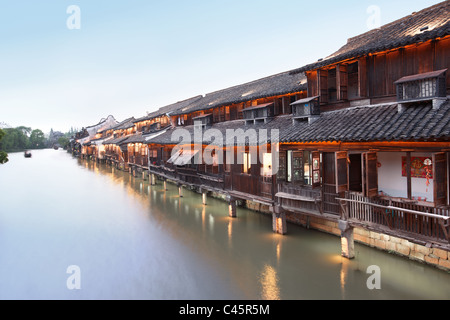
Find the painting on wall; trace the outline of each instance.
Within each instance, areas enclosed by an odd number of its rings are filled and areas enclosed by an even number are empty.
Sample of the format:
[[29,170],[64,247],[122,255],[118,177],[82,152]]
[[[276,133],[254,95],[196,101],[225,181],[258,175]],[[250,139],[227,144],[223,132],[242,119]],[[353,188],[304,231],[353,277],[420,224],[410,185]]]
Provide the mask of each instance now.
[[[414,178],[433,179],[433,166],[432,162],[431,157],[411,157],[411,177]],[[407,158],[402,156],[402,176],[407,178],[407,172],[406,168]]]

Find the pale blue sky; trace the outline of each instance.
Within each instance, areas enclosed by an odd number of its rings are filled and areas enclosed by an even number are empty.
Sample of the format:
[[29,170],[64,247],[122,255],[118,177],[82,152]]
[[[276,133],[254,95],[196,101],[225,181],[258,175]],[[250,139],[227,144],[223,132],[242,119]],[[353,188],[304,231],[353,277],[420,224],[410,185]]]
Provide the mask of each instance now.
[[[381,9],[381,25],[440,2],[429,0],[313,1],[291,0],[217,0],[161,1],[137,0],[118,1],[96,0],[0,0],[0,121],[14,126],[25,125],[48,132],[51,128],[65,132],[72,126],[79,128],[97,123],[101,118],[111,114],[119,121],[132,116],[139,117],[162,106],[192,97],[300,67],[331,54],[345,44],[348,38],[367,31],[368,7],[374,4]],[[70,5],[77,5],[81,10],[81,30],[68,30],[66,22],[70,15],[65,12]]]

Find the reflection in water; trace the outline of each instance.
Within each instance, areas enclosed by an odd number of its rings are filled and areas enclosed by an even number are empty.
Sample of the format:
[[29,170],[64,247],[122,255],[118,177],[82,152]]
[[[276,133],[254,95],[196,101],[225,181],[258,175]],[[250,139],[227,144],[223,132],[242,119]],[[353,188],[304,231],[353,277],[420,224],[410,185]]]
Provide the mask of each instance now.
[[229,248],[232,248],[232,243],[233,227],[233,221],[234,220],[230,219],[229,218],[227,231],[228,235],[228,242]]
[[204,206],[202,206],[202,229],[203,233],[205,230],[206,224],[205,226],[206,212],[206,207]]
[[[201,195],[185,189],[184,198],[179,198],[178,187],[168,184],[166,192],[161,181],[154,185],[109,166],[74,159],[66,153],[50,151],[34,152],[32,161],[25,161],[22,154],[10,155],[10,163],[0,166],[0,299],[233,299],[441,299],[450,299],[450,274],[363,246],[356,245],[357,258],[350,261],[341,257],[339,238],[290,224],[286,237],[272,233],[272,217],[260,214],[238,207],[237,218],[229,219],[228,203],[209,197],[207,206],[203,205]],[[83,288],[79,293],[66,290],[67,266],[76,264],[81,267]],[[366,268],[371,265],[378,265],[382,271],[382,290],[368,290]]]
[[346,281],[348,274],[348,260],[343,260],[341,267],[340,277],[341,289],[342,299],[344,300],[346,297],[345,293]]
[[270,265],[265,265],[260,277],[261,278],[260,283],[261,281],[262,290],[261,295],[263,300],[280,300],[280,290],[278,286],[278,279],[276,270]]
[[278,241],[276,251],[277,259],[278,263],[280,261],[281,249],[281,242],[279,242]]

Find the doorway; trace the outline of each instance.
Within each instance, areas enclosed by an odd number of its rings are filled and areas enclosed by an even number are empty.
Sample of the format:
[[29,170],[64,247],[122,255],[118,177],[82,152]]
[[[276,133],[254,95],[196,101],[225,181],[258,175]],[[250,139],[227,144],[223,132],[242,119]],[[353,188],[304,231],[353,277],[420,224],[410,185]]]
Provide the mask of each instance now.
[[363,171],[362,162],[362,154],[350,154],[349,157],[349,189],[350,191],[359,192],[363,192],[363,188],[362,169]]

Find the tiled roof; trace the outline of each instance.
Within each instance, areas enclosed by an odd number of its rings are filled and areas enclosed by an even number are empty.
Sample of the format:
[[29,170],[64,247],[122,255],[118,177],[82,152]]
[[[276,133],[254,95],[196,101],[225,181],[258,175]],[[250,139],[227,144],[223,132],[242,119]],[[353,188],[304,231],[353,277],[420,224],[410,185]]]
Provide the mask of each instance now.
[[347,43],[337,51],[319,62],[313,63],[293,71],[293,73],[316,69],[328,65],[344,60],[365,55],[372,53],[388,50],[408,45],[422,42],[450,35],[450,1],[447,0],[438,4],[412,14],[388,24],[355,37],[348,39]]
[[123,136],[109,140],[104,141],[103,144],[106,145],[120,145],[122,144],[132,136],[130,135],[126,136]]
[[[285,115],[277,117],[264,124],[246,125],[244,120],[239,120],[217,123],[209,127],[222,133],[225,140],[228,130],[235,130],[242,129],[247,135],[246,142],[255,137],[255,132],[258,136],[258,144],[269,142],[272,133],[271,129],[279,129],[279,141],[283,143],[290,143],[297,142],[301,143],[322,142],[359,142],[382,141],[417,141],[446,140],[450,139],[450,101],[446,101],[437,111],[433,109],[431,103],[423,103],[405,108],[403,112],[399,112],[397,103],[358,107],[322,113],[318,119],[310,124],[303,122],[292,125],[292,115]],[[171,129],[146,143],[163,144],[178,144],[180,140],[172,140],[172,134],[178,129],[186,130],[194,138],[194,126],[185,126]],[[267,129],[268,141],[261,135],[259,129]],[[214,144],[214,139],[204,139],[204,145]],[[256,129],[253,133],[251,129]],[[223,145],[227,145],[224,140]]]
[[352,108],[322,113],[319,119],[311,123],[299,123],[284,131],[280,141],[285,143],[294,142],[357,142],[380,141],[410,141],[414,140],[427,141],[438,139],[448,140],[450,136],[450,101],[448,101],[435,111],[430,102],[412,106],[406,107],[403,112],[399,112],[397,103]]
[[172,114],[177,115],[190,113],[196,111],[200,111],[232,104],[236,103],[240,103],[257,99],[293,93],[303,91],[307,89],[306,77],[303,73],[291,74],[291,72],[284,72],[247,83],[207,94],[203,98],[196,101],[184,108],[182,108]]
[[[245,120],[236,120],[216,123],[206,129],[213,129],[207,132],[211,133],[211,136],[204,135],[203,144],[208,145],[217,145],[220,141],[215,141],[215,136],[219,131],[221,134],[223,139],[221,142],[223,146],[228,145],[241,145],[244,143],[247,145],[253,145],[270,143],[271,138],[280,137],[283,135],[283,131],[292,126],[292,117],[290,116],[283,115],[268,120],[267,123],[260,123],[248,125],[245,124]],[[160,144],[177,144],[181,142],[181,140],[174,139],[180,135],[178,135],[176,130],[186,130],[180,133],[188,133],[193,141],[194,137],[194,125],[172,128],[167,131],[167,132],[147,141],[147,143]],[[236,139],[227,141],[226,138],[231,139],[236,136]],[[226,131],[230,129],[230,133]],[[276,132],[271,130],[277,130]]]
[[135,123],[143,121],[150,120],[163,115],[174,112],[175,111],[180,110],[187,107],[191,104],[197,101],[203,97],[200,95],[195,97],[194,97],[181,101],[162,107],[156,111],[150,113],[146,116],[139,118],[134,121]]
[[133,117],[131,117],[121,122],[115,126],[109,129],[118,130],[122,130],[130,128],[134,126],[133,120],[134,122],[135,118]]

